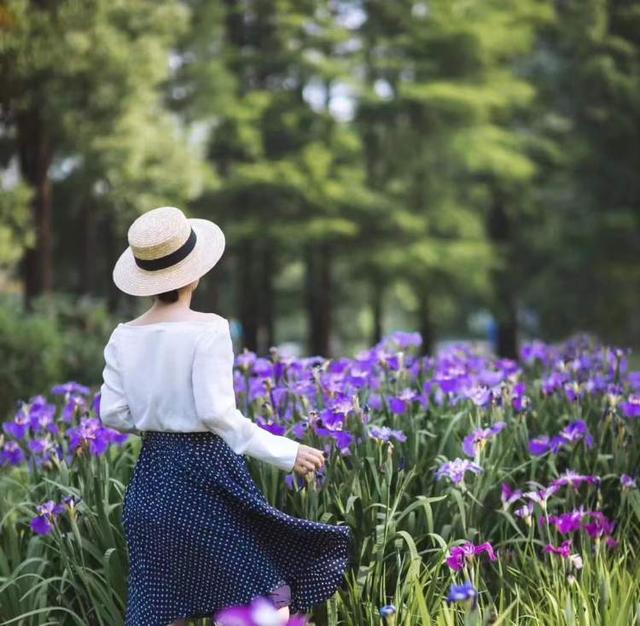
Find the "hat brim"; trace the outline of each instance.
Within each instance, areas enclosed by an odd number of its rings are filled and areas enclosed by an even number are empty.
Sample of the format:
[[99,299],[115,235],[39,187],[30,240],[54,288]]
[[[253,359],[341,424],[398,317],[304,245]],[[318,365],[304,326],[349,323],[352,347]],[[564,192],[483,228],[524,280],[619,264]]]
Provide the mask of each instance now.
[[182,287],[194,281],[213,268],[220,259],[225,249],[225,237],[219,226],[210,220],[198,218],[187,218],[196,234],[196,243],[189,255],[179,262],[166,268],[155,270],[144,270],[137,265],[131,248],[127,247],[115,263],[112,274],[113,281],[118,288],[129,295],[142,296],[150,296]]

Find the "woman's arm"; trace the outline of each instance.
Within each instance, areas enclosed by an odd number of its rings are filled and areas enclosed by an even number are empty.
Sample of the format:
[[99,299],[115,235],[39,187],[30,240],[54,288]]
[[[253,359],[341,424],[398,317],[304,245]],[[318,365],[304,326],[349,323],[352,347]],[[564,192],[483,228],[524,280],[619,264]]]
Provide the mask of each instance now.
[[101,387],[98,414],[104,426],[125,433],[139,434],[132,417],[124,392],[118,363],[115,343],[110,339],[104,349],[105,366],[103,370],[103,383]]
[[287,471],[291,471],[295,463],[300,443],[290,438],[273,434],[242,414],[237,407],[233,383],[233,370],[234,356],[228,320],[222,319],[213,329],[209,328],[199,338],[195,349],[192,378],[195,406],[199,417],[205,427],[221,436],[235,453],[249,455]]

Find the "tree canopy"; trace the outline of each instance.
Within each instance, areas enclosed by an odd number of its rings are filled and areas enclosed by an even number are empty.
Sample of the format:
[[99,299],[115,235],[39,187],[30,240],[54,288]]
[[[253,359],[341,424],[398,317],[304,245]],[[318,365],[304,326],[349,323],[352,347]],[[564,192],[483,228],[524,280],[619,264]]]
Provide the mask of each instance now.
[[131,312],[131,304],[111,285],[110,269],[126,243],[126,227],[138,213],[168,204],[220,223],[227,235],[229,249],[215,281],[202,291],[205,304],[241,321],[244,345],[264,353],[279,340],[304,338],[311,353],[332,354],[339,342],[370,342],[394,326],[421,330],[426,351],[437,338],[470,334],[473,316],[485,312],[494,320],[498,352],[513,357],[525,331],[556,339],[575,330],[591,330],[610,340],[639,344],[640,161],[640,7],[630,0],[516,0],[506,3],[495,0],[316,0],[254,0],[70,1],[7,0],[1,9],[0,152],[5,170],[0,198],[0,264],[23,282],[27,307],[34,296],[56,290],[104,296],[113,311]]

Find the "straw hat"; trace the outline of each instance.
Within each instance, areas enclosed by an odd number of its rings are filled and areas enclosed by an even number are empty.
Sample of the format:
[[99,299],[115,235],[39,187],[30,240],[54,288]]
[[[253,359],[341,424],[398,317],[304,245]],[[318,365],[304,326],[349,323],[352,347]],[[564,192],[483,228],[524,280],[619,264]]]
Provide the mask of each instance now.
[[173,207],[161,207],[148,211],[136,218],[129,228],[127,234],[129,246],[119,257],[113,269],[112,277],[114,282],[119,289],[130,295],[143,296],[154,295],[187,285],[208,272],[220,259],[225,247],[225,237],[219,226],[210,220],[195,218],[187,218],[180,209]]

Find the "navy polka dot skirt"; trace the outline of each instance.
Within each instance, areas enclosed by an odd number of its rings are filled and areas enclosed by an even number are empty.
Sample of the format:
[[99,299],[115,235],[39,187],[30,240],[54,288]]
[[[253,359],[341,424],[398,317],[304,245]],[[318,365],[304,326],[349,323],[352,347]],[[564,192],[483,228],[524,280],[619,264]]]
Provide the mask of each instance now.
[[273,597],[284,588],[290,593],[290,613],[305,612],[330,598],[338,588],[344,589],[344,573],[352,563],[353,535],[350,526],[321,523],[291,516],[270,505],[252,478],[245,457],[234,452],[220,436],[212,432],[175,432],[143,431],[140,453],[124,497],[122,519],[130,562],[125,626],[165,626],[180,618],[212,618],[217,611],[229,605],[248,604],[255,596]]

